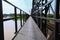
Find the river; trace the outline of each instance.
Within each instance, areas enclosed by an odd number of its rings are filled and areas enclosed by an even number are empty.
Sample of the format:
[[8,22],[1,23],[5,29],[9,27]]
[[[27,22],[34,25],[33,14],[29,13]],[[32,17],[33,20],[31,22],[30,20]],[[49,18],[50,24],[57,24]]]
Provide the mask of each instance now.
[[[15,33],[14,35],[15,31],[15,21],[13,20],[8,20],[10,21],[5,21],[3,22],[4,28],[4,39],[6,40],[10,40],[14,37]],[[20,22],[18,19],[17,23],[18,25],[17,24],[18,27],[18,31],[20,27],[21,27]]]

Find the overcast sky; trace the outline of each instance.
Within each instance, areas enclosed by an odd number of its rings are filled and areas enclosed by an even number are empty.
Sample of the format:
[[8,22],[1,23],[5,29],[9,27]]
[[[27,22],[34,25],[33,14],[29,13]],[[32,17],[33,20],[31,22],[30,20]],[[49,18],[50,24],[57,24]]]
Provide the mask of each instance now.
[[[30,14],[30,13],[32,6],[32,0],[7,0],[16,6],[20,8],[26,12]],[[3,1],[3,13],[5,14],[14,13],[14,7],[13,7],[10,5]],[[52,6],[55,10],[54,6],[55,8],[55,1],[52,3]],[[16,11],[19,13],[19,10]],[[51,10],[51,12],[52,12],[52,11]]]

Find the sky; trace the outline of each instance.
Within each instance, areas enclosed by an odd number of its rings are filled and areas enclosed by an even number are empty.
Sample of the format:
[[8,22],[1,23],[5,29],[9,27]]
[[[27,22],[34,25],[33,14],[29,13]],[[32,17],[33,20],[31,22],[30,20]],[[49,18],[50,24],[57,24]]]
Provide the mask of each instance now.
[[[30,13],[32,6],[32,0],[6,0],[10,2],[24,11],[30,14]],[[14,13],[14,7],[13,7],[5,2],[3,0],[3,13],[6,14]],[[19,12],[19,10],[17,9],[18,14]]]
[[[32,0],[6,0],[8,1],[15,5],[16,6],[23,10],[29,14],[30,14],[32,6]],[[13,7],[5,2],[3,0],[3,13],[5,14],[9,14],[14,13],[14,7]],[[52,4],[53,9],[56,9],[54,8],[55,6],[55,0],[54,1]],[[17,8],[17,13],[19,13],[19,10]],[[52,12],[52,11],[51,10],[51,12]]]
[[[51,5],[54,11],[55,11],[55,10],[56,2],[55,4],[56,0],[54,0]],[[52,14],[53,13],[50,7],[50,13]]]

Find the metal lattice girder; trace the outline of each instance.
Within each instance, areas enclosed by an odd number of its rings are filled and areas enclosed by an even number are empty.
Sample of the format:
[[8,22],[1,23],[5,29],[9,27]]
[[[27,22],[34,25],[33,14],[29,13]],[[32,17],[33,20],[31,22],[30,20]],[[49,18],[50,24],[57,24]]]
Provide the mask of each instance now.
[[[60,21],[60,19],[59,19],[59,0],[56,0],[56,7],[55,8],[57,9],[54,12],[53,7],[51,5],[54,0],[50,0],[48,1],[48,0],[38,0],[38,3],[37,0],[33,0],[34,3],[33,3],[32,13],[34,17],[39,24],[38,25],[40,25],[40,27],[43,29],[43,33],[45,33],[46,36],[46,29],[47,27],[46,26],[47,26],[47,20],[54,20],[57,23],[55,24],[56,26],[54,26],[55,28],[53,29],[55,31],[54,33],[56,34],[54,36],[55,38],[54,38],[56,40],[56,39],[58,40],[57,38],[58,38],[58,30],[59,30],[59,24],[60,22],[59,21]],[[47,18],[47,14],[50,9],[49,8],[51,8],[51,10],[53,13],[54,14],[55,18]],[[45,22],[43,23],[43,21]],[[45,1],[45,3],[44,2]],[[46,11],[44,12],[44,11]],[[37,20],[38,20],[38,21]],[[40,23],[39,22],[40,22]],[[59,23],[58,23],[59,22]],[[58,26],[58,27],[57,27]]]
[[[44,5],[42,7],[44,7],[51,4],[53,1],[54,0],[52,0],[48,2]],[[33,9],[36,10],[32,13],[35,13],[41,10],[36,7]],[[42,11],[46,10],[44,9],[46,8],[42,9]],[[41,7],[41,4],[40,6]],[[48,6],[48,8],[49,8],[49,7]],[[38,6],[38,7],[39,7],[39,6]]]
[[51,0],[44,5],[43,6],[43,7],[48,5],[52,3],[54,1],[52,0]]
[[[42,6],[43,7],[52,3],[53,1],[54,0],[50,0],[50,1],[46,3],[46,4]],[[37,6],[41,7],[41,4],[40,2],[35,4],[35,9]]]

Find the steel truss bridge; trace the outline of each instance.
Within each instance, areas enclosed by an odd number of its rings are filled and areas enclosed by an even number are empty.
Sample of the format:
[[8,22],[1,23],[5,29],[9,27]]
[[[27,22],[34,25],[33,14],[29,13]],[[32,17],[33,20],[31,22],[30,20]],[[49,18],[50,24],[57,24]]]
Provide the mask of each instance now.
[[[60,5],[60,0],[55,0],[55,4],[56,5],[54,10],[53,8],[52,5],[52,3],[54,0],[32,0],[32,4],[31,15],[29,15],[24,11],[13,4],[6,0],[3,0],[5,2],[9,4],[14,7],[14,14],[15,14],[13,18],[3,19],[3,11],[2,0],[1,0],[0,1],[0,40],[4,40],[4,28],[3,23],[4,21],[13,20],[14,18],[15,22],[15,36],[10,40],[60,40],[60,16],[59,11],[60,7],[59,3]],[[17,23],[17,18],[21,18],[20,22],[21,21],[20,23],[21,27],[18,31],[17,28],[18,30]],[[48,14],[50,14],[52,10],[54,17],[53,18],[49,17],[48,18]],[[20,10],[20,17],[17,17],[17,9]],[[48,21],[51,21],[52,20],[55,22],[53,24]],[[23,17],[24,19],[24,16],[26,20],[24,21]],[[26,15],[21,15],[22,13]],[[22,21],[23,21],[23,22],[22,23]]]

